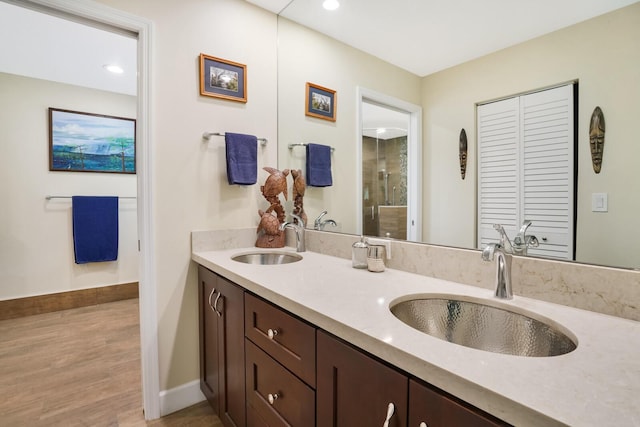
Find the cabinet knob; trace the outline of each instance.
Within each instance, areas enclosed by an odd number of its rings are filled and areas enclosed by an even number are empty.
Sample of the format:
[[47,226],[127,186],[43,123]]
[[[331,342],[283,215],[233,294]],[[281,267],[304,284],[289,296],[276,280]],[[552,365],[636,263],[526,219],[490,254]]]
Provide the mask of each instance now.
[[421,422],[419,426],[420,427],[428,427],[428,426],[425,422]]
[[278,334],[278,329],[268,329],[267,334],[269,339],[273,340]]
[[269,393],[267,397],[268,399],[269,404],[274,405],[275,401],[280,397],[278,393],[274,393],[274,394]]
[[395,410],[395,407],[393,403],[389,403],[387,410],[386,418],[384,423],[383,426],[384,427],[389,427],[389,423],[394,414]]

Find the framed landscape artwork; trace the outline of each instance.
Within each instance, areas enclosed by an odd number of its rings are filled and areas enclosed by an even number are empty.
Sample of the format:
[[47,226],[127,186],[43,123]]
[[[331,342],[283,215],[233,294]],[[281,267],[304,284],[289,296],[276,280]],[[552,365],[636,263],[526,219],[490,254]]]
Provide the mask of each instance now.
[[200,54],[200,95],[213,97],[240,102],[247,103],[247,84],[246,65],[203,54]]
[[49,148],[50,156],[49,171],[86,172],[96,172],[136,174],[136,146],[135,142],[136,126],[135,119],[110,116],[67,110],[49,108]]
[[308,82],[306,83],[305,102],[305,115],[331,121],[336,121],[336,105],[337,99],[336,91]]

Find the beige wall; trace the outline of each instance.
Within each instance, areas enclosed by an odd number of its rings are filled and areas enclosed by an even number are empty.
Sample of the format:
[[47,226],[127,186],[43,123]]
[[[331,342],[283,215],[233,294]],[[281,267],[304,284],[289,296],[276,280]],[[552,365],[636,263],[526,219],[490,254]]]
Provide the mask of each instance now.
[[[467,247],[474,247],[476,163],[475,103],[533,90],[576,79],[579,83],[578,182],[577,260],[620,266],[640,266],[640,231],[632,225],[640,208],[640,182],[634,172],[640,153],[640,145],[637,140],[637,126],[640,110],[640,2],[628,7],[528,42],[423,78],[422,101],[424,116],[424,183],[423,240],[433,243]],[[602,172],[598,176],[593,172],[588,143],[589,119],[594,108],[599,105],[603,109],[606,123],[606,138]],[[467,177],[463,182],[460,177],[458,158],[458,140],[461,127],[465,129],[470,143]],[[595,192],[606,192],[609,196],[609,213],[591,213],[591,195]]]
[[103,195],[136,196],[136,176],[127,174],[49,172],[49,138],[48,107],[131,118],[136,118],[136,97],[122,95],[41,80],[0,73],[0,158],[2,162],[0,169],[0,197],[2,208],[0,212],[0,300],[47,294],[138,281],[137,216],[135,200],[119,200],[119,248],[118,261],[77,265],[74,261],[71,215],[71,200],[61,199],[46,201],[45,195]]
[[[414,104],[420,105],[420,81],[419,77],[321,34],[283,18],[278,18],[278,100],[279,142],[278,163],[281,169],[288,168],[305,170],[305,148],[286,149],[289,143],[314,142],[332,146],[336,149],[332,157],[333,186],[324,188],[307,187],[305,198],[305,210],[310,221],[325,209],[330,213],[325,218],[331,218],[338,222],[340,229],[355,231],[358,213],[356,209],[357,191],[355,187],[356,179],[357,118],[357,90],[358,86],[401,99]],[[337,119],[335,123],[305,116],[305,85],[307,81],[337,91]]]
[[[270,144],[258,151],[259,168],[265,165],[276,166],[277,134],[276,103],[276,42],[277,28],[275,15],[240,0],[111,0],[100,0],[104,4],[154,21],[152,77],[152,121],[153,171],[156,260],[160,389],[167,390],[197,379],[199,375],[198,346],[197,271],[190,261],[190,231],[200,229],[218,229],[253,226],[258,224],[257,208],[265,208],[258,186],[267,176],[261,169],[257,185],[245,187],[227,185],[224,140],[216,137],[204,144],[201,137],[204,131],[248,133],[267,138]],[[199,96],[199,56],[200,52],[247,65],[247,88],[248,100],[246,104]]]

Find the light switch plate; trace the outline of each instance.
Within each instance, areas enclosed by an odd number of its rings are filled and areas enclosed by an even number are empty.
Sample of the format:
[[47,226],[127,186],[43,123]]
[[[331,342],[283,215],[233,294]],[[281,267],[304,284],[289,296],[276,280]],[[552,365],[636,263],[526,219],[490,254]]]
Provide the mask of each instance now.
[[608,212],[608,193],[592,193],[592,212]]

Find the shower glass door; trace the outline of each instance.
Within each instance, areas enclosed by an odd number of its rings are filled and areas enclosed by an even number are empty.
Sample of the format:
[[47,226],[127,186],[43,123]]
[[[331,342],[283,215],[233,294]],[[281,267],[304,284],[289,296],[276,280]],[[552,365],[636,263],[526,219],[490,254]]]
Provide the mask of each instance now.
[[389,237],[399,239],[407,239],[407,178],[408,162],[407,131],[409,124],[409,114],[375,103],[363,101],[362,118],[362,202],[363,210],[362,214],[363,234],[369,236]]

